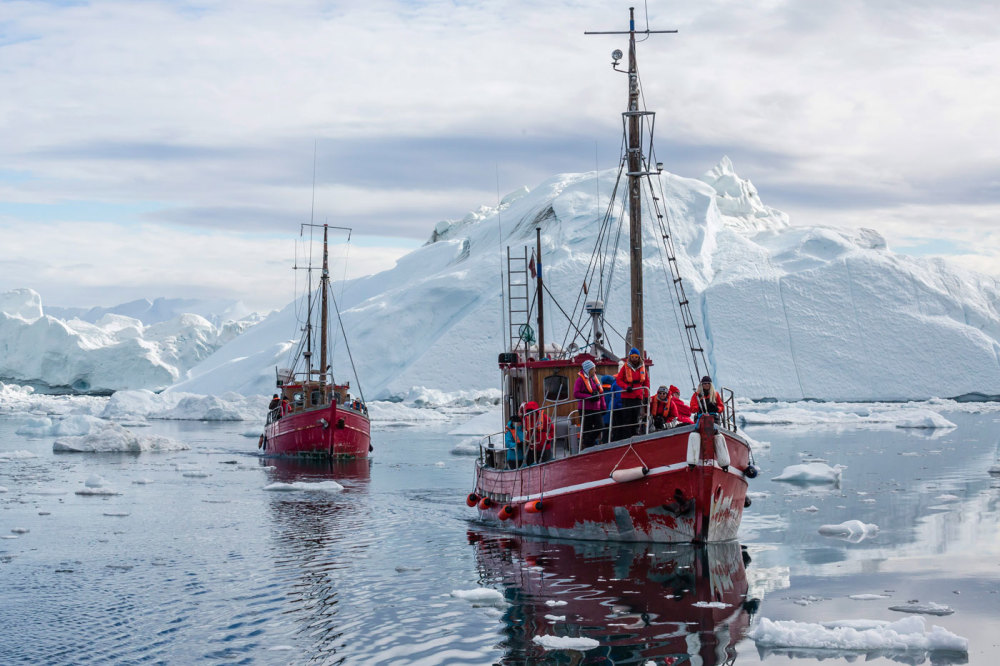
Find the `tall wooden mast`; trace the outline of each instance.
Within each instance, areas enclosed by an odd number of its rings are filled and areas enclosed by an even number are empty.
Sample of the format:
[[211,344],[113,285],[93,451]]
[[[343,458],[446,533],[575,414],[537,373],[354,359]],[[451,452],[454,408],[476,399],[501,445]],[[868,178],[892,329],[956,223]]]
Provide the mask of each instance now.
[[[589,31],[584,34],[627,34],[629,38],[628,71],[620,70],[616,66],[621,56],[620,50],[613,53],[613,66],[616,71],[627,73],[629,89],[628,105],[625,114],[627,133],[627,167],[629,210],[631,305],[631,343],[645,356],[644,337],[642,258],[642,215],[640,178],[648,174],[643,170],[641,139],[641,118],[648,113],[639,109],[639,88],[635,42],[636,33],[634,15],[634,8],[630,8],[629,31]],[[649,30],[648,25],[646,30],[637,31],[642,35],[676,33],[676,30]]]
[[640,176],[642,172],[641,163],[640,115],[639,110],[639,90],[635,48],[634,8],[630,8],[629,50],[628,57],[628,78],[629,88],[628,105],[626,114],[628,135],[627,146],[629,217],[632,344],[645,358],[644,339],[642,251],[642,221]]
[[328,362],[327,356],[328,336],[328,301],[329,279],[328,256],[328,226],[324,223],[323,252],[323,260],[320,284],[321,288],[321,343],[319,376],[321,396],[326,383]]

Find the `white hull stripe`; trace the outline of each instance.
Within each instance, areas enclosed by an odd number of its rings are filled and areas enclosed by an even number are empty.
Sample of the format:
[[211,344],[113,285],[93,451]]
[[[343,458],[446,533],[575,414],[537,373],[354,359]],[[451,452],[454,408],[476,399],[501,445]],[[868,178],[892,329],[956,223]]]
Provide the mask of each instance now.
[[[516,503],[531,501],[537,499],[542,499],[546,496],[551,497],[605,486],[618,483],[609,476],[608,478],[563,487],[524,496],[513,497],[510,501]],[[646,479],[667,473],[682,470],[688,467],[687,462],[651,468],[649,473],[642,478]],[[731,468],[728,473],[744,478],[742,473]],[[722,469],[714,460],[710,465]],[[700,466],[709,466],[702,462]]]

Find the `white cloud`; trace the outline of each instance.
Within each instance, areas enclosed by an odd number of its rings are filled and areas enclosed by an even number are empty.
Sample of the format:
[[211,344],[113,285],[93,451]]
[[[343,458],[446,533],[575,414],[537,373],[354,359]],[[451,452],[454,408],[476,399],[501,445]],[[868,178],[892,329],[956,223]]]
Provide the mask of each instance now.
[[[101,273],[79,276],[81,288],[219,289],[239,293],[245,264],[235,262],[232,279],[220,268],[207,283],[202,268],[227,258],[197,249],[191,226],[244,231],[233,242],[260,264],[273,258],[273,237],[254,237],[249,229],[291,236],[310,213],[313,144],[320,140],[316,217],[386,235],[425,239],[435,222],[492,202],[498,170],[503,193],[557,171],[589,171],[597,139],[603,161],[613,159],[624,101],[624,77],[611,71],[608,53],[626,45],[622,36],[584,36],[583,31],[625,29],[627,9],[596,0],[531,3],[250,1],[216,0],[195,5],[164,2],[5,3],[0,49],[0,120],[5,130],[0,165],[0,241],[25,252],[6,259],[38,267],[44,277],[73,256],[105,259]],[[823,3],[713,1],[649,6],[652,28],[679,28],[679,34],[652,37],[639,46],[645,99],[658,113],[661,159],[669,170],[694,177],[728,152],[768,204],[791,211],[794,221],[810,224],[823,214],[881,230],[896,244],[915,232],[899,226],[928,216],[921,233],[931,239],[937,231],[961,244],[965,227],[977,234],[1000,200],[994,109],[1000,107],[1000,45],[994,34],[1000,7],[978,3]],[[989,271],[999,253],[995,236],[979,236],[972,251],[955,254],[965,265]],[[164,264],[143,248],[153,242],[176,263]],[[13,243],[45,226],[45,243]],[[9,274],[0,273],[0,287],[14,287]],[[219,232],[211,243],[224,245],[230,235]],[[407,245],[390,240],[387,256]],[[111,228],[82,220],[116,222]],[[87,214],[66,213],[78,204]]]

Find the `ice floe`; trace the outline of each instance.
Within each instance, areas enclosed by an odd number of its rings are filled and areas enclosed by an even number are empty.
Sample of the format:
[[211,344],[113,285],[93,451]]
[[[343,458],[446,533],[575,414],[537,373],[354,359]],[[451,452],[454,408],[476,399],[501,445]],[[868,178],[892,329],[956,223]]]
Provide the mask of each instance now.
[[600,646],[600,642],[594,639],[583,637],[572,637],[564,636],[545,635],[533,637],[533,641],[548,650],[571,650],[584,651],[596,648]]
[[944,616],[953,614],[955,611],[949,606],[932,602],[921,603],[916,601],[898,605],[890,606],[888,610],[899,612],[911,613],[925,615]]
[[334,492],[339,492],[344,490],[343,486],[335,481],[327,480],[328,481],[310,482],[304,482],[300,481],[290,483],[276,482],[266,486],[262,489],[268,491],[291,492],[311,491]]
[[787,466],[777,477],[773,477],[772,480],[804,485],[811,484],[836,484],[841,481],[842,473],[846,466],[837,464],[832,467],[822,462],[809,462],[800,464]]
[[818,530],[819,534],[844,540],[854,543],[858,543],[868,538],[875,537],[878,533],[879,529],[876,524],[867,524],[857,519],[845,521],[839,524],[822,525]]
[[133,453],[140,452],[158,452],[188,450],[190,446],[164,436],[145,434],[138,434],[116,423],[96,419],[90,422],[90,430],[85,434],[78,436],[61,437],[53,443],[53,452],[94,453],[125,452]]
[[851,620],[828,622],[820,624],[794,621],[774,621],[761,617],[747,635],[761,647],[803,648],[865,652],[879,650],[897,650],[946,651],[967,652],[968,640],[938,626],[932,626],[928,631],[923,617],[916,616],[892,622],[875,620]]
[[467,590],[454,590],[449,594],[453,597],[465,600],[475,604],[492,605],[505,604],[505,599],[503,594],[495,589],[481,587]]

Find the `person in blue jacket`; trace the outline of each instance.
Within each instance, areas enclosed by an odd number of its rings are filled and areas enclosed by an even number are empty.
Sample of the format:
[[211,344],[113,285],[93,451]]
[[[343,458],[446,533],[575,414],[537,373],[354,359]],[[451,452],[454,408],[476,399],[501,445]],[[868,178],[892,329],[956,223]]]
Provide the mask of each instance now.
[[606,410],[603,416],[605,427],[610,424],[613,412],[616,419],[621,417],[622,400],[621,396],[622,390],[616,381],[615,376],[611,375],[604,375],[601,377],[602,387],[604,392],[607,405]]
[[523,465],[525,449],[522,421],[523,404],[518,414],[512,414],[506,425],[505,429],[504,438],[506,450],[506,464],[508,469],[515,469]]

